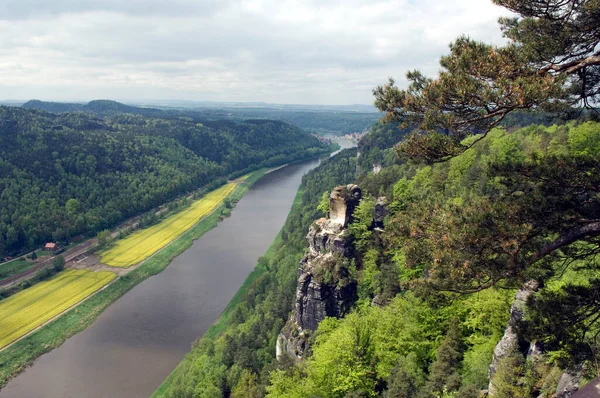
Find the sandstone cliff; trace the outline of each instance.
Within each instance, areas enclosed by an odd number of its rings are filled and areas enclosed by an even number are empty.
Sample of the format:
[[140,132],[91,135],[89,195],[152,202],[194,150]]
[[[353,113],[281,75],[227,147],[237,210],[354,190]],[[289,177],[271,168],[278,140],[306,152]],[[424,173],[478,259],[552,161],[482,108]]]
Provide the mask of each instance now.
[[318,323],[327,317],[343,317],[357,300],[356,283],[351,277],[349,267],[354,249],[348,237],[347,225],[352,221],[352,214],[361,199],[361,189],[355,185],[337,187],[331,192],[329,218],[319,219],[311,225],[307,237],[309,248],[299,267],[295,306],[289,319],[277,340],[277,358],[280,359],[285,353],[297,360],[303,357],[308,337],[318,328]]

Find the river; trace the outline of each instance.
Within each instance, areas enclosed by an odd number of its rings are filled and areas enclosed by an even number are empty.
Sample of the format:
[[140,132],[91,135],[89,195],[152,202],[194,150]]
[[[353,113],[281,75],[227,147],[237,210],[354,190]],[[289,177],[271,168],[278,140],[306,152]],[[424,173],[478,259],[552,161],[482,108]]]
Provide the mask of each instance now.
[[[266,251],[284,223],[303,175],[318,165],[320,160],[312,160],[293,164],[265,175],[242,198],[229,217],[194,243],[189,249],[179,256],[161,273],[142,282],[108,307],[90,327],[67,340],[63,345],[37,359],[32,366],[12,380],[0,392],[0,398],[79,398],[148,397],[170,373],[190,349],[191,343],[201,336],[215,321],[256,264],[256,260]],[[349,141],[336,140],[343,147],[353,146]]]

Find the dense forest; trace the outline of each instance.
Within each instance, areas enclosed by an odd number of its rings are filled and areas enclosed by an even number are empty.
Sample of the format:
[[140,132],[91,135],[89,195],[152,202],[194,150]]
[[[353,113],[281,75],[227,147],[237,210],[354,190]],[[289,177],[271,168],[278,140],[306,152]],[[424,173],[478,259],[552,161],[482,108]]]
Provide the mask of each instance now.
[[[480,390],[486,389],[495,346],[503,335],[513,297],[522,279],[507,276],[497,286],[480,286],[486,279],[483,273],[473,281],[468,273],[478,256],[469,249],[473,241],[478,244],[471,250],[509,251],[512,243],[523,231],[509,231],[502,217],[517,217],[505,210],[509,207],[526,206],[530,215],[519,214],[521,222],[533,225],[538,214],[530,210],[531,204],[542,200],[543,192],[533,183],[514,178],[514,168],[557,156],[568,156],[583,162],[595,157],[600,149],[600,123],[573,123],[544,127],[535,125],[510,133],[500,129],[492,131],[487,138],[448,162],[432,165],[396,164],[377,174],[363,174],[357,181],[368,192],[355,212],[356,220],[348,227],[355,240],[357,272],[358,300],[353,312],[340,320],[328,319],[319,325],[310,357],[298,366],[280,369],[271,374],[268,397],[344,397],[349,396],[432,397],[454,392],[456,397],[478,397]],[[594,320],[569,325],[563,318],[573,315],[560,312],[575,310],[565,302],[550,310],[552,317],[547,318],[550,302],[559,298],[564,300],[568,291],[595,292],[594,280],[600,276],[599,264],[593,254],[584,258],[573,257],[571,267],[565,270],[567,251],[528,272],[543,281],[526,324],[528,341],[544,341],[548,362],[535,366],[517,351],[496,371],[499,390],[494,396],[507,397],[553,396],[563,367],[592,358],[597,349],[595,337],[600,327]],[[372,216],[377,193],[393,198],[383,234],[371,230]],[[424,279],[425,265],[438,261],[438,266]],[[462,271],[443,268],[454,262],[465,264]],[[592,377],[599,371],[589,362],[586,377]],[[470,293],[456,292],[466,283],[475,287]],[[371,306],[375,297],[386,306]],[[547,195],[546,201],[559,200]],[[503,198],[498,204],[491,198]],[[576,310],[581,317],[585,309]]]
[[[535,125],[512,132],[497,128],[484,140],[450,161],[431,166],[403,161],[395,156],[393,146],[377,137],[395,126],[375,126],[358,148],[363,154],[375,151],[382,156],[375,161],[385,165],[379,173],[357,171],[356,150],[347,150],[304,176],[298,202],[291,212],[278,240],[270,253],[259,261],[257,269],[260,274],[219,327],[200,340],[172,376],[162,394],[169,397],[372,397],[433,397],[438,396],[475,397],[486,387],[494,349],[506,329],[511,304],[520,279],[508,280],[501,287],[487,287],[471,293],[454,293],[433,283],[458,283],[460,279],[452,279],[445,273],[424,283],[424,265],[440,250],[466,246],[468,241],[489,239],[489,244],[505,247],[514,236],[499,237],[491,230],[488,236],[472,236],[479,231],[469,223],[499,222],[489,198],[505,197],[509,202],[530,202],[540,192],[512,179],[511,172],[518,165],[524,166],[545,157],[568,156],[584,161],[600,153],[600,124],[592,122],[572,122],[548,127]],[[363,198],[355,213],[355,220],[349,227],[356,249],[353,275],[358,286],[358,296],[353,310],[341,320],[329,318],[322,322],[312,340],[312,354],[297,365],[291,360],[276,361],[274,346],[294,302],[298,264],[306,246],[305,236],[311,223],[323,214],[318,208],[323,192],[329,192],[333,186],[354,181],[363,188]],[[531,335],[547,342],[548,364],[535,368],[517,352],[496,373],[518,384],[518,390],[512,390],[509,382],[497,397],[551,396],[564,366],[596,351],[594,336],[600,327],[597,323],[574,326],[557,339],[552,319],[543,320],[541,311],[532,313]],[[544,288],[538,292],[538,306],[547,305],[548,298],[571,289],[590,289],[589,280],[600,277],[597,261],[578,260],[572,270],[564,271],[565,258],[561,255],[534,272],[544,274]],[[373,231],[371,226],[376,197],[381,195],[391,198],[383,234]],[[440,228],[452,238],[444,243],[433,240]],[[597,369],[588,367],[586,377],[592,377]],[[467,262],[472,252],[458,253]],[[372,306],[374,298],[386,305]],[[413,233],[421,234],[424,238],[415,241]],[[580,333],[584,333],[584,341],[575,340]],[[451,216],[459,219],[451,221],[443,219]]]
[[192,109],[184,108],[170,109],[159,109],[148,107],[136,107],[109,100],[96,100],[85,104],[77,103],[64,103],[30,100],[21,106],[25,108],[43,110],[54,113],[60,113],[77,111],[103,116],[125,113],[164,118],[187,118],[197,122],[229,120],[239,122],[255,119],[264,119],[284,121],[299,127],[307,131],[323,133],[343,134],[366,131],[381,118],[381,114],[377,112],[360,112],[344,110],[314,110],[263,108],[204,108]]
[[170,199],[231,176],[262,167],[278,165],[328,152],[329,148],[298,128],[282,122],[265,120],[253,120],[244,122],[209,121],[204,124],[180,118],[158,118],[117,112],[102,118],[83,112],[53,114],[42,111],[0,106],[0,240],[0,255],[16,253],[46,241],[65,241],[76,235],[94,233],[113,226],[127,218],[157,206]]
[[313,131],[321,133],[331,133],[341,135],[356,132],[362,132],[367,130],[383,116],[376,112],[365,113],[361,112],[339,111],[319,111],[297,110],[258,108],[235,108],[233,109],[214,110],[204,109],[203,111],[206,115],[217,117],[224,117],[236,120],[252,118],[266,118],[276,120],[281,120],[295,125],[307,131]]

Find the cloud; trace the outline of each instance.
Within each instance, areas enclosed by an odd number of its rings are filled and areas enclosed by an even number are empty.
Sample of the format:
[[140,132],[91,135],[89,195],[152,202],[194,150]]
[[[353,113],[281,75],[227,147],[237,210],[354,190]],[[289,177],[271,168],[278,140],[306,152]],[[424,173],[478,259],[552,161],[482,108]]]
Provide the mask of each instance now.
[[431,75],[437,71],[439,58],[453,39],[463,34],[491,43],[501,43],[502,39],[496,20],[507,12],[487,1],[403,0],[222,0],[218,1],[94,0],[9,0],[0,6],[0,91],[3,98],[27,99],[32,97],[53,100],[87,100],[100,97],[138,100],[155,98],[242,101],[260,101],[284,103],[371,103],[371,88],[393,76],[402,84],[407,69],[420,69]]

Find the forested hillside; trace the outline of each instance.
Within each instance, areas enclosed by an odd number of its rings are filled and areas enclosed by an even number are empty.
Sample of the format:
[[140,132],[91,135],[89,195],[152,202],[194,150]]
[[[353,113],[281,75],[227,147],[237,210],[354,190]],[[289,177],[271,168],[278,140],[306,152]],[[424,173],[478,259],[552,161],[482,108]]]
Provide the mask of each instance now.
[[381,114],[375,112],[367,113],[343,111],[317,111],[261,108],[234,108],[230,109],[215,110],[211,109],[203,109],[202,112],[211,117],[227,118],[235,120],[254,118],[265,118],[284,121],[295,125],[309,131],[338,134],[346,134],[356,132],[361,132],[367,130],[381,118]]
[[273,166],[327,152],[329,148],[298,128],[278,121],[256,120],[238,123],[213,121],[206,125],[176,118],[167,119],[120,113],[100,118],[81,112],[55,114],[19,108],[0,107],[0,239],[0,255],[18,252],[49,240],[64,241],[75,235],[94,233],[117,224],[127,218],[157,206],[174,197],[243,172],[265,166]]
[[[593,253],[561,253],[518,277],[507,268],[502,276],[492,275],[500,270],[477,262],[483,255],[487,262],[502,261],[518,243],[525,250],[526,243],[547,220],[541,221],[535,203],[551,203],[563,209],[569,206],[544,190],[534,181],[515,179],[516,170],[532,167],[535,163],[566,156],[578,162],[597,161],[600,145],[600,124],[589,122],[581,124],[574,123],[550,127],[532,126],[510,133],[499,128],[464,153],[449,161],[432,166],[406,163],[394,165],[387,169],[392,185],[375,174],[360,176],[360,186],[369,190],[356,211],[357,220],[349,226],[356,249],[358,299],[355,311],[341,320],[329,319],[319,325],[311,357],[297,366],[272,372],[268,397],[346,397],[350,396],[433,397],[452,391],[458,397],[477,397],[487,386],[494,348],[504,333],[514,293],[524,281],[535,276],[543,286],[536,295],[526,328],[528,341],[543,341],[548,362],[535,368],[518,351],[497,370],[500,397],[552,396],[565,366],[593,358],[597,349],[595,336],[600,327],[592,318],[575,324],[566,321],[571,317],[584,316],[585,309],[570,307],[564,300],[576,290],[579,296],[594,292],[600,266]],[[372,231],[371,225],[377,192],[392,198],[383,232]],[[508,225],[504,218],[522,220],[520,228]],[[589,362],[587,378],[593,376],[598,370]],[[382,307],[370,305],[374,298],[386,304]],[[499,278],[495,287],[487,282],[493,278]],[[576,261],[565,271],[565,261]],[[464,264],[458,270],[453,264]]]
[[[228,310],[222,322],[199,341],[157,396],[180,397],[377,397],[434,397],[438,396],[475,397],[486,387],[494,349],[504,332],[515,292],[526,277],[506,276],[498,287],[481,285],[485,277],[471,279],[469,273],[477,257],[469,248],[480,250],[479,242],[488,250],[510,253],[512,242],[522,230],[498,232],[508,208],[515,206],[531,212],[531,206],[542,200],[543,193],[535,182],[514,179],[515,171],[542,161],[566,156],[582,163],[595,158],[600,150],[600,124],[592,122],[571,122],[563,125],[527,127],[510,133],[498,128],[470,149],[450,161],[431,166],[394,159],[376,174],[369,170],[355,176],[356,159],[354,151],[349,149],[305,176],[301,189],[301,200],[295,206],[272,251],[258,263],[257,276],[236,305]],[[357,284],[357,302],[350,314],[339,320],[330,317],[319,325],[307,358],[295,366],[291,359],[275,361],[275,343],[294,301],[297,269],[304,250],[307,227],[324,213],[318,207],[323,192],[355,180],[363,189],[363,199],[355,211],[356,219],[348,228],[355,248],[353,277]],[[565,273],[565,252],[529,271],[543,281],[531,313],[528,338],[546,342],[546,364],[533,368],[518,351],[498,369],[502,397],[552,396],[565,366],[586,359],[597,349],[594,337],[600,325],[586,322],[580,325],[564,323],[573,309],[566,302],[551,309],[551,317],[546,319],[549,303],[573,291],[595,291],[594,279],[600,276],[594,256],[579,260]],[[374,127],[358,150],[362,152],[394,153],[390,143],[376,137],[394,126]],[[375,200],[381,194],[390,199],[383,232],[372,229]],[[466,264],[461,273],[443,267],[457,262]],[[475,283],[471,292],[457,292],[467,280]],[[425,279],[426,264],[438,264]],[[534,211],[526,221],[532,225],[539,216]],[[584,378],[594,376],[594,366],[587,368]],[[565,328],[558,341],[556,328]],[[494,198],[505,198],[495,204]]]

